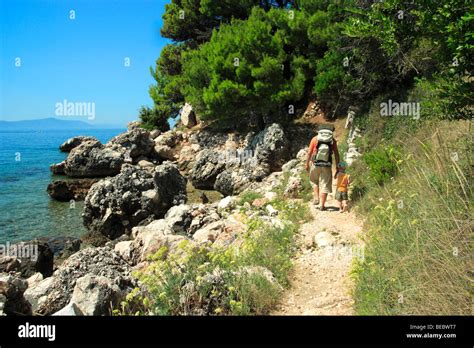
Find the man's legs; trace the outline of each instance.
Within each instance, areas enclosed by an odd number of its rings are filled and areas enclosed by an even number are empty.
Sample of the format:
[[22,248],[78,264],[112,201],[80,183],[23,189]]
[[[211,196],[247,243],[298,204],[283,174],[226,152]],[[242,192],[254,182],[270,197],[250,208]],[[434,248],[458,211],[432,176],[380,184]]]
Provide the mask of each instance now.
[[323,209],[325,208],[325,204],[327,197],[328,193],[321,193],[321,208]]
[[318,185],[314,185],[313,192],[313,196],[315,204],[318,204],[319,202],[319,187]]

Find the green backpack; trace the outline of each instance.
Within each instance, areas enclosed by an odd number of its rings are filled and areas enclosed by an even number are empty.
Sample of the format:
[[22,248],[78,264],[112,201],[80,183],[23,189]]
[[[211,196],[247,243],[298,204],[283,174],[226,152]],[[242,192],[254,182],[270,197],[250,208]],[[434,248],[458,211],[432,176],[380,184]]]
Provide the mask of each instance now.
[[334,141],[333,135],[334,127],[331,125],[321,125],[318,129],[317,137],[318,143],[317,148],[317,152],[313,156],[313,163],[317,166],[332,166],[332,151],[333,139]]

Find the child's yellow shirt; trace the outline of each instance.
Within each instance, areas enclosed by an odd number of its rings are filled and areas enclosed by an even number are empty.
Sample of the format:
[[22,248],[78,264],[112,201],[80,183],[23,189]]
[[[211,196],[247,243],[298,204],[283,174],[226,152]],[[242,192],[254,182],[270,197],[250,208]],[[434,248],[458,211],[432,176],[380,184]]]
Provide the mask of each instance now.
[[337,176],[337,191],[342,192],[346,192],[348,188],[349,182],[349,175],[344,173],[339,172]]

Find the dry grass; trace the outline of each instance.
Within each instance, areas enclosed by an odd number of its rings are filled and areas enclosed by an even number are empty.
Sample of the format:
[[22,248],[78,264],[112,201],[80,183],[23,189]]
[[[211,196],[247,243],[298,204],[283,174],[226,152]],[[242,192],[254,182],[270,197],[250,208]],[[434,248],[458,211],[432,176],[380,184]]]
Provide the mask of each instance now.
[[361,212],[367,216],[365,260],[355,266],[353,274],[356,279],[355,297],[357,313],[385,315],[400,314],[442,315],[446,314],[473,315],[473,286],[474,274],[472,247],[474,227],[473,215],[472,164],[472,137],[469,123],[464,121],[438,123],[430,127],[426,126],[414,137],[401,136],[405,157],[399,164],[400,175],[384,187],[372,187],[360,203]]

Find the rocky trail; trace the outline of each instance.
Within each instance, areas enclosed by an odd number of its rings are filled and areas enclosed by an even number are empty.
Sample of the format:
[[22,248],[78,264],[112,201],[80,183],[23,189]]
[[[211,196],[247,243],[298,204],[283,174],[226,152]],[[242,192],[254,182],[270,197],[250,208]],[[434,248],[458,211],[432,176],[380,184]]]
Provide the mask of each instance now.
[[301,226],[297,239],[298,249],[295,256],[293,269],[290,279],[290,287],[284,294],[278,306],[272,315],[353,315],[353,300],[351,296],[352,280],[349,275],[353,258],[360,257],[362,250],[362,242],[358,237],[362,229],[362,222],[358,221],[353,212],[339,213],[333,195],[329,195],[327,203],[327,211],[319,211],[312,202],[308,203],[313,216],[313,220]]

